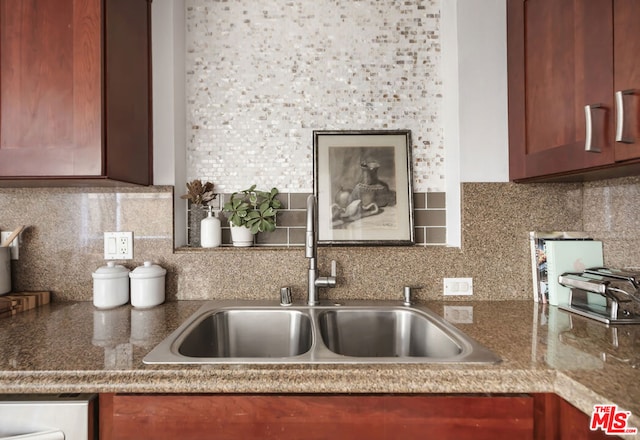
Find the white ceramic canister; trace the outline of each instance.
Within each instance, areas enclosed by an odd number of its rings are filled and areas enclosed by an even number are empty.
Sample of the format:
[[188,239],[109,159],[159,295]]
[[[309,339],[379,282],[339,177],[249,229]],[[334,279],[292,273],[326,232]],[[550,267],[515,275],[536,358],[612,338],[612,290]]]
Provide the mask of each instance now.
[[10,247],[0,247],[0,295],[1,295],[11,292],[11,266],[10,251]]
[[129,275],[131,279],[131,304],[135,307],[143,308],[156,306],[164,302],[165,298],[165,281],[166,269],[154,264],[150,261],[145,261],[143,265],[138,267],[132,271]]
[[121,265],[116,265],[115,262],[108,262],[107,265],[99,268],[92,274],[93,280],[93,303],[95,307],[103,309],[113,308],[127,303],[129,299],[129,276],[130,270]]

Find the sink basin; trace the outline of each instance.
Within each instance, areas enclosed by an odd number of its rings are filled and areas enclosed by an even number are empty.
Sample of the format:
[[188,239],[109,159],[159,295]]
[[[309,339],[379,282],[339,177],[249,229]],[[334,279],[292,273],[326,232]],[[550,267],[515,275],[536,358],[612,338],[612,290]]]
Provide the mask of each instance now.
[[178,344],[178,352],[182,355],[190,357],[239,358],[287,357],[300,355],[306,352],[311,348],[312,340],[311,321],[309,316],[298,311],[292,310],[269,309],[263,310],[239,309],[241,310],[224,310],[204,315],[185,335]]
[[373,302],[351,302],[340,305],[296,305],[284,307],[267,302],[249,301],[209,301],[145,356],[143,362],[148,364],[328,364],[405,363],[495,363],[501,361],[496,355],[425,307],[419,306],[401,306],[396,303]]
[[339,309],[321,312],[319,316],[319,324],[322,340],[329,350],[342,355],[360,357],[403,357],[450,358],[462,354],[462,348],[456,340],[434,321],[415,311],[402,309],[384,310],[368,309]]

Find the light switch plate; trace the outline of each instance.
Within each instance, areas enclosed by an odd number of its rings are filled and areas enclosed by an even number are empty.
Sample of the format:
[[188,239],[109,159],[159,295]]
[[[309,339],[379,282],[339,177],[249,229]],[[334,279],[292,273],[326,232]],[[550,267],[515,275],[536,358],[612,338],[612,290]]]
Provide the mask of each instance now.
[[104,256],[105,260],[129,260],[133,259],[133,232],[104,232]]

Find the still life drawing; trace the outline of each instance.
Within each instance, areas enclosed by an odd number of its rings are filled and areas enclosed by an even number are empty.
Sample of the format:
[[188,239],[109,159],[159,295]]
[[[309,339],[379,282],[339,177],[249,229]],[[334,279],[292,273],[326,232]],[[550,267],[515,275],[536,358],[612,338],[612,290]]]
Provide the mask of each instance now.
[[[380,216],[390,208],[395,207],[395,177],[391,173],[395,170],[394,161],[393,147],[372,147],[350,148],[332,147],[329,152],[329,159],[332,164],[331,169],[336,170],[332,182],[332,193],[335,194],[331,208],[333,228],[342,228],[351,222],[375,215]],[[395,214],[387,217],[388,226],[395,227]],[[379,227],[385,227],[385,220],[378,222]]]
[[408,131],[314,132],[315,183],[319,207],[319,242],[351,244],[409,244],[413,241],[411,202],[411,180]]

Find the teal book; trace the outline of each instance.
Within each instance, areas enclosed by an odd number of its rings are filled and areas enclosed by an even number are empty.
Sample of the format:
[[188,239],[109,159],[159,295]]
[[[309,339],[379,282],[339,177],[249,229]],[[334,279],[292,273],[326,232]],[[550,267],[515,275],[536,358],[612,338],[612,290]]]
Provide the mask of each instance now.
[[546,241],[544,245],[547,261],[548,285],[549,304],[557,306],[569,304],[570,288],[563,286],[558,283],[558,277],[566,272],[576,272],[581,273],[587,268],[604,266],[603,257],[602,241],[588,241],[557,240],[559,241]]

